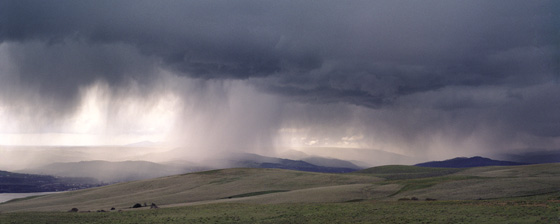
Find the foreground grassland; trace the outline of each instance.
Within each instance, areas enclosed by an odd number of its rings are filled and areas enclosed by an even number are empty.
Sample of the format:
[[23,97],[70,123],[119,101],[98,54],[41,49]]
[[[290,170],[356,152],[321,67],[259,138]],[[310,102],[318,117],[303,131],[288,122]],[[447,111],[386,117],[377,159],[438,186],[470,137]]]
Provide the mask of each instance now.
[[0,223],[147,223],[559,223],[559,214],[560,194],[548,194],[546,195],[520,198],[493,200],[459,201],[371,201],[336,203],[269,204],[265,205],[247,204],[232,204],[228,203],[131,211],[101,213],[29,212],[0,214]]
[[[172,176],[150,180],[138,181],[13,201],[0,204],[0,224],[7,223],[560,223],[560,164],[543,164],[537,165],[506,167],[487,167],[464,169],[431,168],[407,166],[382,166],[346,174],[329,174],[270,169],[226,169]],[[158,204],[160,209],[130,208],[134,203]],[[65,212],[77,207],[81,212],[75,213]],[[98,210],[104,210],[110,212],[94,212]]]

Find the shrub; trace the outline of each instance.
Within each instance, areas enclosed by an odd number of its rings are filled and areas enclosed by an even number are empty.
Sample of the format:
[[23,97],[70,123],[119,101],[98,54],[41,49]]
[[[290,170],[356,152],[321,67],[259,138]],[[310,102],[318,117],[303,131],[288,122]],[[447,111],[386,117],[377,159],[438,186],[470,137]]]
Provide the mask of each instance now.
[[139,203],[137,203],[133,205],[132,208],[140,208],[143,206]]

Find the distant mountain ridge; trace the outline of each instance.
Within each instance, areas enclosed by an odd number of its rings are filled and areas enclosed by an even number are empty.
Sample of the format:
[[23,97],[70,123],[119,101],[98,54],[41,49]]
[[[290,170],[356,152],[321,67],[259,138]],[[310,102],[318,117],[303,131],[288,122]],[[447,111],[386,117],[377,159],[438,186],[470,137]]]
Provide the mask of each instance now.
[[[350,162],[339,160],[327,159],[318,157],[312,158],[310,162],[302,160],[295,160],[270,157],[247,153],[239,153],[229,159],[231,167],[262,168],[272,168],[283,169],[312,172],[333,173],[345,173],[360,170],[361,168],[355,165]],[[330,164],[335,166],[321,166],[324,164]],[[340,166],[335,165],[335,163],[339,164]],[[320,164],[322,165],[315,165]]]
[[147,179],[214,169],[243,167],[248,168],[273,168],[313,172],[334,173],[344,173],[351,172],[362,169],[352,163],[342,160],[319,158],[320,157],[310,158],[310,162],[299,160],[294,160],[263,156],[255,154],[243,153],[237,153],[225,158],[219,158],[209,161],[205,164],[197,164],[184,161],[176,161],[165,163],[157,163],[145,161],[126,161],[114,162],[97,160],[61,163],[54,163],[30,169],[19,170],[18,172],[42,175],[50,175],[64,177],[81,177],[94,178],[99,181],[105,183],[113,183]]
[[302,158],[301,160],[308,163],[319,166],[327,167],[348,168],[359,170],[360,170],[366,167],[361,167],[349,161],[331,158],[318,157],[316,156],[314,157],[310,157]]
[[471,167],[492,166],[511,166],[524,165],[528,165],[528,163],[523,163],[508,161],[493,160],[493,159],[477,156],[468,158],[466,157],[459,157],[447,160],[441,161],[434,161],[416,164],[415,166],[424,167],[430,167],[453,168],[467,168]]

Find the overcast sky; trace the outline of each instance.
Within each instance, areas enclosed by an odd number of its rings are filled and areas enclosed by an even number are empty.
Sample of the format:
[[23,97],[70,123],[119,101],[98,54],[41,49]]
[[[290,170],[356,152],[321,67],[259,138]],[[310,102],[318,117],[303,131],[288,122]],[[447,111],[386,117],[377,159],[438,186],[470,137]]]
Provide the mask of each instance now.
[[555,149],[560,149],[560,5],[557,1],[202,1],[14,1],[2,0],[0,4],[0,145],[100,145],[125,144],[141,141],[165,142],[191,148],[193,153],[232,151],[267,152],[276,148],[313,147],[342,147],[371,149],[432,158]]

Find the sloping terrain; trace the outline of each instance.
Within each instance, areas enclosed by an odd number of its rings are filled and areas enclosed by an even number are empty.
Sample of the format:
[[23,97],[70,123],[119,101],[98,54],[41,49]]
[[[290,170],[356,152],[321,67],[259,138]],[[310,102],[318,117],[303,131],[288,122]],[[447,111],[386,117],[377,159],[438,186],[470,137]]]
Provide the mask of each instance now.
[[367,200],[386,201],[395,201],[408,198],[447,200],[468,200],[502,198],[547,194],[560,192],[560,164],[538,164],[540,165],[485,167],[462,169],[430,168],[410,166],[388,166],[376,167],[348,174],[331,174],[272,169],[262,169],[246,168],[215,170],[119,184],[21,200],[0,204],[0,212],[25,211],[66,211],[74,207],[82,210],[117,209],[128,209],[135,203],[155,203],[161,207],[172,207],[219,203],[266,204],[354,202]]
[[374,167],[362,170],[356,172],[354,173],[361,174],[367,174],[383,178],[389,180],[407,179],[411,179],[431,177],[447,175],[456,173],[465,169],[453,168],[439,168],[423,167],[400,165],[387,165],[383,166]]
[[228,168],[272,168],[312,172],[335,173],[346,173],[360,170],[361,168],[347,161],[342,160],[328,159],[319,157],[309,158],[309,162],[304,160],[295,160],[264,156],[248,153],[233,153],[221,164],[229,164]]
[[465,169],[452,175],[417,179],[402,180],[394,182],[405,185],[395,197],[406,197],[431,198],[449,200],[463,200],[486,199],[537,195],[554,192],[560,192],[560,163],[554,164],[546,164],[515,166],[504,166],[480,167]]
[[426,167],[431,167],[454,168],[466,168],[472,167],[495,166],[511,166],[524,165],[528,165],[528,163],[522,163],[509,161],[505,161],[495,160],[478,156],[468,158],[466,157],[459,157],[447,160],[441,161],[434,161],[416,164],[415,166]]
[[244,168],[238,169],[216,170],[172,176],[148,180],[123,183],[102,187],[45,196],[28,200],[24,200],[0,205],[0,211],[32,210],[37,211],[65,211],[75,207],[81,210],[94,210],[113,207],[121,209],[130,207],[136,203],[155,203],[159,205],[168,205],[182,203],[219,200],[225,200],[233,196],[257,192],[274,191],[290,191],[294,190],[343,185],[364,184],[369,184],[381,181],[381,178],[363,175],[348,175],[315,173],[274,169],[255,169]]

